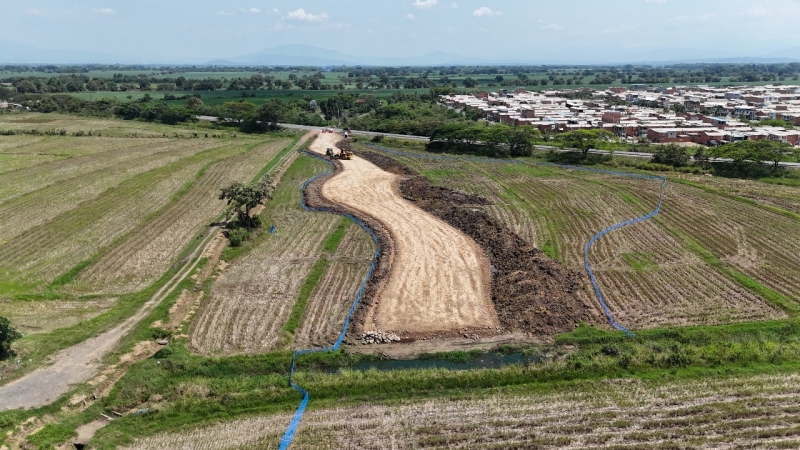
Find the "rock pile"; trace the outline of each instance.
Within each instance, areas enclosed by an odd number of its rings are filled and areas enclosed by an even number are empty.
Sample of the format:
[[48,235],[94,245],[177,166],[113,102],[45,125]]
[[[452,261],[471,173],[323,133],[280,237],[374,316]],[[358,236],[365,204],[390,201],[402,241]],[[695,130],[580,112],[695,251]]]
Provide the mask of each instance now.
[[398,342],[402,339],[395,334],[375,330],[377,331],[368,331],[362,334],[360,339],[362,344],[368,345],[371,344],[378,344],[385,343]]

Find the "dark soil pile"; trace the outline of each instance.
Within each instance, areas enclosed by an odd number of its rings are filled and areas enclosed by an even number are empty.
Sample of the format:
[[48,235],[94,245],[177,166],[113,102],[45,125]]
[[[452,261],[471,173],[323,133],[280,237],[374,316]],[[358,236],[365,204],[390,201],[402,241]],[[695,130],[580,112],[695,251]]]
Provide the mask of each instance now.
[[581,299],[584,286],[589,286],[586,274],[553,260],[476,206],[492,203],[483,197],[431,186],[425,177],[417,175],[391,158],[371,152],[359,152],[360,156],[393,173],[400,173],[410,176],[400,184],[401,194],[424,210],[433,214],[464,233],[481,246],[492,265],[492,300],[501,323],[506,330],[546,336],[573,330],[580,321],[597,323],[599,317],[597,308]]

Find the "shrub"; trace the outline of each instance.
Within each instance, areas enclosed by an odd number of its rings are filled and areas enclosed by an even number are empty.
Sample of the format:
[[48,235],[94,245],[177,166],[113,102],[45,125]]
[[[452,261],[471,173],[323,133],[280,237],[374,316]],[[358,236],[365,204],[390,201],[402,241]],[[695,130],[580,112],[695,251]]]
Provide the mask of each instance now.
[[229,239],[231,247],[240,247],[245,241],[249,239],[250,233],[247,229],[243,228],[237,228],[229,231],[228,234]]
[[15,353],[11,348],[11,344],[16,340],[22,337],[20,333],[15,330],[11,325],[9,320],[4,317],[0,317],[0,360],[2,360],[15,355]]

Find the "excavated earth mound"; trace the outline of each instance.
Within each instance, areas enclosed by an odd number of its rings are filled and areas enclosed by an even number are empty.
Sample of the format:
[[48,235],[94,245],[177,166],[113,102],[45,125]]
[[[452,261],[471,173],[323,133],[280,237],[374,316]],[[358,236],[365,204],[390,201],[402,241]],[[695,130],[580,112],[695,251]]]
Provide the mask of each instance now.
[[390,158],[380,154],[362,151],[358,155],[387,171],[408,176],[399,186],[402,195],[422,209],[433,214],[464,233],[480,245],[492,264],[492,300],[502,326],[508,331],[522,332],[539,336],[551,336],[559,333],[573,330],[579,322],[602,323],[599,311],[595,305],[583,300],[588,280],[585,274],[555,261],[477,207],[492,203],[485,198],[430,185],[428,180]]

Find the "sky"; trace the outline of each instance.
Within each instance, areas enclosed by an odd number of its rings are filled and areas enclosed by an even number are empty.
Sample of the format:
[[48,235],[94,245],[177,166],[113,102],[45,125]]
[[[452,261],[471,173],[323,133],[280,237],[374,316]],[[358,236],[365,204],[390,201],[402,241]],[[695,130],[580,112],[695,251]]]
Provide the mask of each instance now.
[[0,0],[3,19],[0,28],[0,62],[12,46],[112,55],[119,62],[156,63],[198,63],[243,55],[282,45],[299,44],[320,47],[351,55],[413,57],[437,51],[488,62],[503,60],[535,63],[556,61],[589,63],[677,59],[740,57],[800,57],[800,0],[403,0],[305,0],[301,1],[231,0],[194,0],[190,2],[174,0]]

